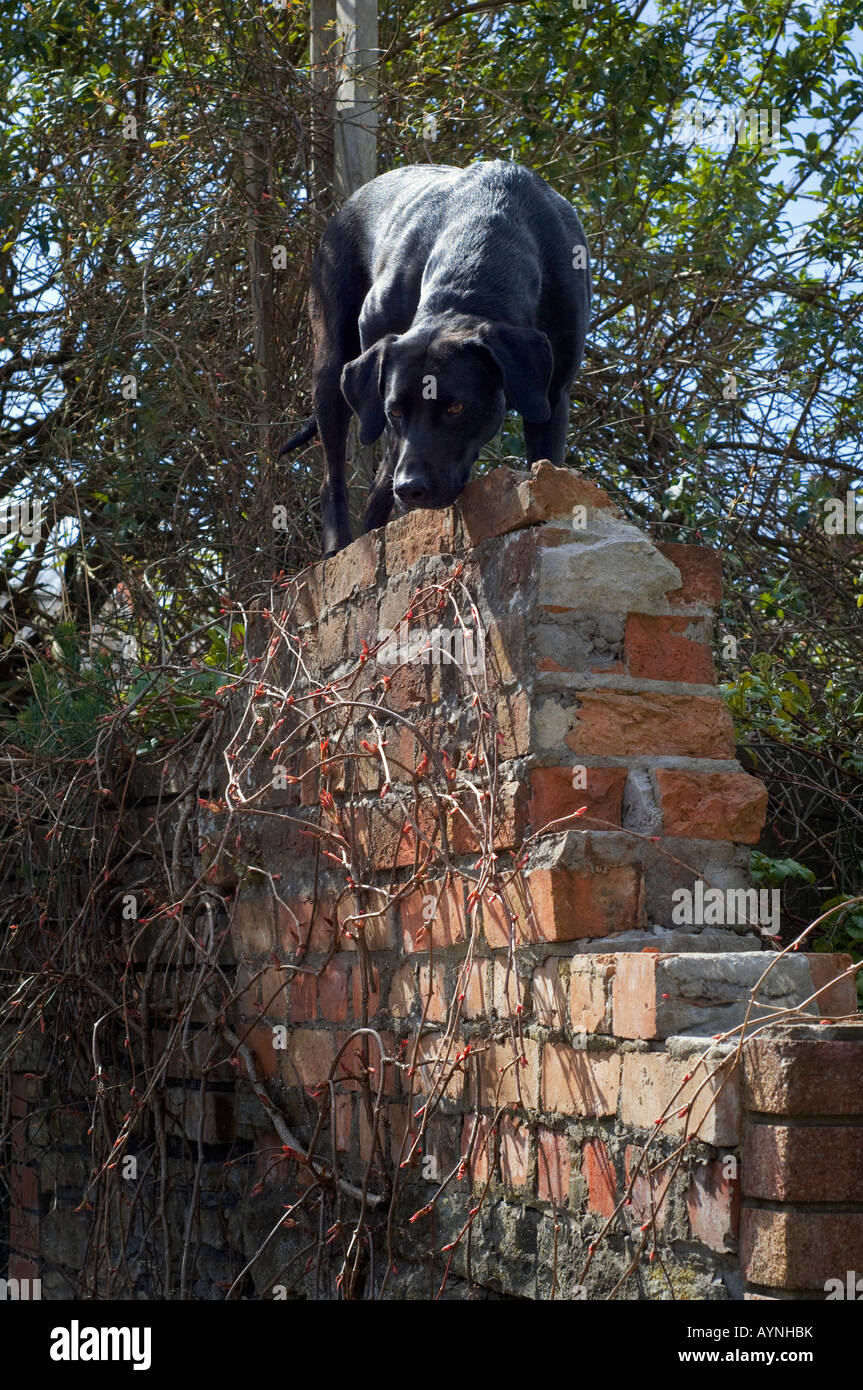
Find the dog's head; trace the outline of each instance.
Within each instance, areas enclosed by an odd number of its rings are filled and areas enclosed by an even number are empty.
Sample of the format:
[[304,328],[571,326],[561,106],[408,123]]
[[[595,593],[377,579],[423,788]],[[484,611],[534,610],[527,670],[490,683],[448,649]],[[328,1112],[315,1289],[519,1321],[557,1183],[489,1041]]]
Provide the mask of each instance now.
[[359,418],[361,444],[371,444],[387,429],[394,465],[393,486],[397,509],[403,512],[417,508],[440,508],[450,505],[466,485],[481,449],[500,430],[508,406],[518,411],[526,421],[541,423],[549,419],[548,387],[553,365],[551,345],[545,333],[457,315],[434,324],[422,324],[401,335],[388,334],[344,367],[341,380],[342,393]]

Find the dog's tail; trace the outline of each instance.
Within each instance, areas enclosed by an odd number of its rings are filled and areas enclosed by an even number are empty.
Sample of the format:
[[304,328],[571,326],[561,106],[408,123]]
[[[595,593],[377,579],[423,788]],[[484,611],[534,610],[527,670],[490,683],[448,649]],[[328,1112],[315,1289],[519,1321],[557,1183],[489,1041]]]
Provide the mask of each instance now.
[[306,443],[318,433],[318,426],[316,417],[312,416],[301,428],[280,450],[277,457],[281,457],[293,451]]

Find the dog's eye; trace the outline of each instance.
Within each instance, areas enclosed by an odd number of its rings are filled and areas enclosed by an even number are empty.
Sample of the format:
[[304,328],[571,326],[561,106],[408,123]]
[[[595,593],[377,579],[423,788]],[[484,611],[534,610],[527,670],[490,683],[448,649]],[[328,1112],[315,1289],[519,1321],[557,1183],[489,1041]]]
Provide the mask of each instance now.
[[403,412],[399,408],[395,406],[391,406],[388,410],[389,415],[394,418],[401,418]]
[[464,406],[459,402],[452,402],[447,408],[447,413],[451,415],[456,415],[462,412]]

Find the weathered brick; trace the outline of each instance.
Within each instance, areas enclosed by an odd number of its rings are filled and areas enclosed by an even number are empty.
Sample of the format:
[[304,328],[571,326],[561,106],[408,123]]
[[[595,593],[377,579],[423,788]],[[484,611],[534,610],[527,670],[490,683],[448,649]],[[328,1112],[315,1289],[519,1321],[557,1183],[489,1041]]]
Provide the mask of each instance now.
[[437,948],[454,946],[465,940],[467,924],[463,879],[453,881],[441,880],[431,881],[402,899],[399,905],[399,916],[406,952],[427,951],[431,942]]
[[391,1014],[396,1018],[408,1018],[417,997],[415,965],[407,963],[399,967],[393,975],[390,987],[388,1007]]
[[486,1184],[489,1174],[489,1163],[490,1159],[489,1146],[491,1138],[491,1121],[489,1116],[475,1113],[465,1116],[463,1124],[461,1146],[461,1153],[465,1158],[470,1152],[470,1157],[467,1161],[470,1180],[472,1187]]
[[740,1185],[736,1178],[726,1174],[726,1161],[716,1160],[696,1166],[686,1196],[686,1205],[692,1238],[713,1249],[722,1252],[735,1247],[739,1229],[740,1199]]
[[274,1032],[272,1026],[260,1025],[251,1029],[242,1039],[251,1052],[256,1071],[260,1079],[273,1079],[277,1073],[280,1059],[286,1056],[285,1051],[276,1051],[274,1043]]
[[[369,962],[368,969],[369,973],[366,980],[368,1016],[370,1020],[374,1018],[380,1009],[381,992],[380,981],[380,972],[377,965]],[[352,1000],[353,1016],[358,1020],[362,1018],[363,995],[363,971],[361,961],[354,966],[352,974]]]
[[570,1014],[573,1031],[588,1033],[607,1033],[611,1031],[611,993],[618,956],[600,955],[589,955],[581,957],[574,957],[571,962],[570,983]]
[[624,642],[624,657],[629,674],[634,677],[654,680],[711,685],[716,683],[716,672],[710,648],[704,643],[691,638],[687,633],[690,625],[686,618],[632,614],[627,617]]
[[665,833],[670,836],[733,841],[750,844],[757,843],[764,824],[768,800],[767,790],[760,780],[745,773],[707,773],[660,769],[655,772]]
[[668,1110],[668,1117],[662,1127],[662,1133],[695,1135],[704,1142],[724,1147],[738,1144],[740,1129],[740,1097],[737,1073],[725,1068],[704,1085],[707,1077],[715,1070],[717,1063],[712,1061],[698,1067],[697,1059],[687,1060],[672,1057],[663,1052],[629,1053],[624,1056],[621,1089],[620,1119],[624,1124],[637,1128],[651,1129]]
[[616,1111],[621,1077],[621,1056],[615,1053],[591,1053],[574,1049],[567,1044],[549,1043],[544,1046],[542,1060],[542,1107],[546,1112],[593,1117],[613,1115]]
[[479,1054],[479,1094],[475,1094],[477,1089],[474,1069],[470,1069],[470,1086],[471,1102],[482,1108],[494,1108],[522,1100],[527,1109],[535,1105],[538,1092],[538,1077],[539,1045],[533,1039],[524,1039],[524,1055],[527,1065],[517,1060],[512,1066],[514,1054],[511,1042],[489,1042],[486,1049]]
[[510,1115],[503,1115],[500,1120],[499,1151],[499,1159],[501,1180],[509,1189],[517,1189],[523,1187],[527,1179],[530,1134],[527,1126],[515,1120]]
[[567,1022],[567,1012],[566,995],[561,975],[561,961],[556,957],[549,957],[533,972],[532,983],[534,1017],[537,1022],[552,1028],[563,1029]]
[[528,814],[533,831],[537,832],[553,822],[572,815],[582,807],[587,807],[584,816],[556,828],[555,833],[563,829],[605,828],[620,825],[623,795],[627,772],[625,768],[585,768],[585,787],[573,786],[573,766],[534,769],[530,774],[531,799],[528,804]]
[[581,1170],[588,1187],[588,1210],[606,1217],[611,1216],[617,1204],[617,1175],[605,1144],[600,1138],[586,1140],[582,1149],[582,1161]]
[[745,1196],[778,1202],[863,1202],[863,1126],[816,1126],[792,1127],[781,1125],[751,1123],[746,1126],[743,1155],[743,1188]]
[[381,543],[380,531],[365,534],[324,562],[322,566],[323,595],[329,607],[342,603],[358,592],[364,594],[375,587]]
[[454,1068],[455,1057],[462,1047],[457,1043],[448,1052],[444,1045],[444,1035],[440,1033],[425,1033],[416,1044],[415,1038],[410,1038],[403,1059],[415,1069],[412,1079],[407,1069],[402,1074],[402,1088],[408,1090],[413,1079],[413,1092],[428,1096],[439,1084],[443,1078],[447,1078],[443,1093],[450,1100],[461,1101],[464,1092],[465,1078],[464,1064]]
[[719,698],[671,694],[626,693],[604,689],[579,692],[579,704],[574,714],[574,728],[563,738],[566,745],[576,754],[591,756],[679,756],[732,759],[735,751],[734,725],[730,712]]
[[419,509],[390,521],[384,532],[386,568],[388,576],[399,575],[425,556],[435,557],[445,554],[452,554],[455,548],[454,514],[452,507],[439,510]]
[[38,1209],[39,1203],[39,1188],[38,1175],[36,1169],[28,1165],[12,1164],[9,1169],[9,1175],[12,1205],[23,1208]]
[[837,979],[853,966],[852,957],[846,953],[813,953],[806,954],[814,992],[818,992],[815,1006],[820,1016],[833,1018],[858,1012],[857,994],[857,975],[849,975],[841,979]]
[[472,960],[465,980],[462,975],[463,967],[460,967],[460,980],[463,979],[462,990],[465,996],[462,1009],[463,1016],[468,1019],[476,1019],[487,1015],[490,1009],[491,995],[488,985],[488,974],[489,962],[483,959]]
[[863,1212],[844,1212],[752,1209],[744,1208],[741,1221],[741,1259],[744,1276],[751,1283],[774,1288],[792,1290],[823,1290],[826,1280],[838,1278],[845,1283],[846,1271],[858,1269],[863,1245]]
[[321,1012],[324,1019],[331,1022],[341,1022],[346,1020],[348,1015],[348,991],[347,962],[342,959],[334,959],[318,977],[318,995]]
[[551,517],[571,514],[574,505],[613,511],[614,505],[605,493],[588,480],[569,470],[557,468],[546,461],[533,464],[529,475],[506,468],[499,468],[469,483],[458,500],[457,509],[468,545],[475,546],[483,540],[546,521]]
[[817,1027],[809,1037],[769,1036],[763,1034],[748,1041],[744,1049],[744,1102],[746,1109],[769,1114],[812,1116],[863,1116],[863,1029],[860,1030],[860,1042],[819,1037]]
[[667,592],[669,600],[673,605],[703,604],[715,609],[719,606],[723,595],[722,557],[720,552],[703,547],[683,543],[667,542],[658,544],[657,549],[679,570],[683,583],[682,588]]
[[283,1079],[287,1085],[313,1088],[326,1080],[330,1072],[336,1050],[332,1033],[323,1029],[300,1028],[294,1030],[289,1039],[287,1051],[282,1054]]
[[562,941],[600,937],[639,928],[644,925],[643,885],[639,865],[621,865],[593,871],[572,870],[559,867],[533,870],[528,879],[532,909],[525,927],[526,939],[537,941]]
[[420,966],[419,979],[420,1008],[425,1011],[426,1022],[442,1022],[446,1014],[445,968],[442,962],[435,962],[433,969],[427,964]]
[[563,1206],[568,1202],[571,1176],[571,1158],[569,1142],[565,1134],[560,1134],[540,1125],[537,1137],[537,1193],[539,1200],[551,1202],[556,1206]]
[[511,968],[507,960],[496,960],[493,967],[493,1006],[500,1019],[508,1018],[523,1010],[524,1002],[524,983],[519,981],[515,968]]
[[278,944],[285,953],[293,953],[299,946],[313,952],[328,952],[337,928],[333,901],[329,895],[322,895],[316,900],[309,897],[284,897],[284,903],[276,903],[276,933]]
[[655,1172],[650,1172],[651,1162],[649,1153],[638,1166],[642,1151],[639,1146],[626,1145],[624,1159],[624,1172],[627,1189],[632,1180],[629,1199],[632,1219],[639,1225],[649,1221],[656,1231],[661,1231],[665,1225],[668,1213],[668,1192],[671,1180],[671,1167],[661,1167]]
[[301,972],[294,975],[290,985],[290,1012],[291,1020],[295,1023],[314,1021],[317,1016],[317,985],[314,975],[306,972]]

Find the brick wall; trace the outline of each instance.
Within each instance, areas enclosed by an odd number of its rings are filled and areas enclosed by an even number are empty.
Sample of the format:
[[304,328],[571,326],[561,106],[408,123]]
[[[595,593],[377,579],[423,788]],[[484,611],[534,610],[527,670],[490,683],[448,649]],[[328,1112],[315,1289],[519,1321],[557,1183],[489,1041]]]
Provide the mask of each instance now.
[[[733,725],[718,690],[710,643],[721,590],[720,556],[699,546],[655,545],[583,477],[541,463],[525,474],[501,469],[471,484],[453,509],[401,518],[296,578],[279,583],[245,620],[244,670],[232,684],[232,714],[196,813],[199,860],[225,977],[218,1004],[197,1002],[165,1070],[167,1143],[197,1147],[204,1204],[195,1249],[195,1296],[221,1296],[247,1260],[257,1296],[334,1295],[332,1276],[304,1252],[311,1231],[325,1230],[337,1270],[365,1193],[364,1221],[352,1292],[397,1297],[590,1297],[711,1299],[791,1296],[859,1264],[859,1104],[835,1078],[859,1047],[843,1020],[857,1007],[848,957],[775,951],[775,923],[753,914],[747,863],[766,814],[765,788],[735,762]],[[22,1160],[13,1186],[15,1259],[32,1259],[24,1219],[52,1189],[49,1164]],[[187,1193],[177,1169],[171,1218],[181,1227]],[[133,956],[143,970],[153,939],[138,931]],[[824,1134],[830,1174],[815,1162]],[[730,902],[746,902],[749,919],[728,912]],[[700,911],[680,913],[681,890]],[[718,889],[724,908],[702,910]]]

